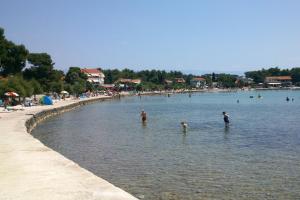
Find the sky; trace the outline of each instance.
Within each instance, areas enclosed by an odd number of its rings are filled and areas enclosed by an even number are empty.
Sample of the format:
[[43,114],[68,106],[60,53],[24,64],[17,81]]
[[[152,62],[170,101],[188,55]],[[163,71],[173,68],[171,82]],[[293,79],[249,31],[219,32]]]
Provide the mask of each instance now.
[[237,73],[246,71],[278,66],[284,68],[300,67],[300,0],[294,0],[177,0],[0,0],[0,27],[4,28],[6,38],[18,44],[24,44],[30,52],[46,52],[51,55],[57,69],[67,70],[71,66],[113,68],[122,69],[126,67],[135,70],[151,69],[178,70],[188,73],[199,73],[220,72]]

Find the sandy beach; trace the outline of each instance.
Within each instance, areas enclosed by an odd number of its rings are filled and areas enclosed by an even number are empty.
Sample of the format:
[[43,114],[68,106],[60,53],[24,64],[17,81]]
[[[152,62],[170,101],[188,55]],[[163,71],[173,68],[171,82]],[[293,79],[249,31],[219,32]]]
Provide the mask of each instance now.
[[24,200],[45,199],[57,200],[90,199],[113,200],[132,200],[137,199],[128,193],[86,170],[82,168],[77,164],[42,144],[42,143],[27,132],[25,124],[27,120],[42,111],[56,109],[92,99],[101,99],[110,97],[99,96],[81,100],[72,100],[60,101],[50,106],[39,106],[27,107],[23,110],[14,111],[9,113],[0,113],[0,195],[1,199],[20,199]]

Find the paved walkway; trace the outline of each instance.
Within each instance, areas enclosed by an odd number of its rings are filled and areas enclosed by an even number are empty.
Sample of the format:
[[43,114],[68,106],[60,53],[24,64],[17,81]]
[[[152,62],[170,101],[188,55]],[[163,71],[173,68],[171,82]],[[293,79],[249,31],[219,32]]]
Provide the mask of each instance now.
[[101,178],[82,168],[77,164],[58,153],[45,146],[38,140],[27,133],[25,125],[26,120],[30,118],[31,114],[35,114],[43,110],[55,108],[62,106],[71,104],[78,101],[72,100],[59,102],[52,106],[38,106],[27,108],[23,111],[15,111],[11,113],[1,113],[2,109],[0,107],[0,200],[13,200],[17,199],[28,200],[87,200],[91,199],[104,200],[137,200],[137,198],[118,188]]

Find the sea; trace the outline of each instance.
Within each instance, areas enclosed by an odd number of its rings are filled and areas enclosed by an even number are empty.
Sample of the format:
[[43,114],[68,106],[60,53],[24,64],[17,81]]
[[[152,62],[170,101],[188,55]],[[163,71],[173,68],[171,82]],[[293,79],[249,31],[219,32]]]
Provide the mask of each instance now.
[[[165,95],[149,96],[134,96],[117,99],[109,100],[84,106],[58,116],[52,117],[39,124],[32,132],[33,136],[49,147],[77,163],[82,167],[88,170],[141,199],[150,200],[170,200],[233,199],[242,200],[247,199],[283,199],[300,199],[300,91],[283,90],[281,91],[249,91],[194,93],[190,96],[186,94],[173,94],[169,97]],[[228,112],[230,122],[229,126],[224,126],[222,111]],[[147,123],[142,123],[140,117],[141,109],[147,113]],[[185,132],[181,126],[182,120],[189,125]]]

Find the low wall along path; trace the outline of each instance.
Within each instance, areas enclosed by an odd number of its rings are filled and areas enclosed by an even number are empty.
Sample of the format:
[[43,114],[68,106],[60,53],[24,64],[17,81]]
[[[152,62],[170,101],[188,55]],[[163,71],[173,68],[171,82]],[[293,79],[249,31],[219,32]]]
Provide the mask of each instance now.
[[9,113],[0,113],[0,200],[13,200],[17,199],[28,200],[82,200],[87,200],[91,199],[100,200],[138,200],[135,197],[88,171],[82,168],[77,164],[42,144],[41,142],[28,133],[35,127],[37,123],[50,116],[56,115],[70,110],[85,104],[106,99],[108,97],[96,97],[83,100],[73,100],[61,101],[51,106],[36,106],[27,108],[23,111],[16,111]]

